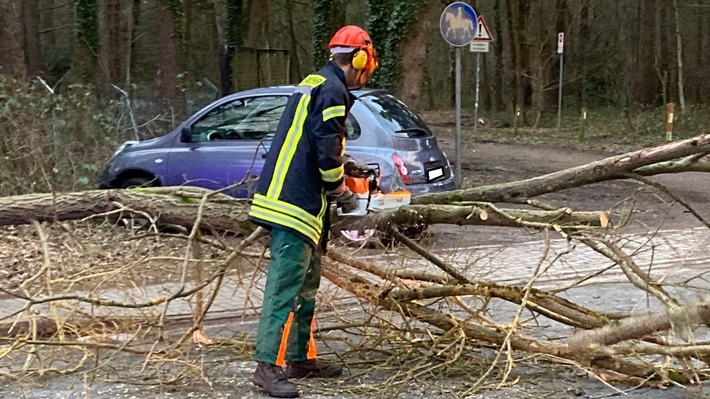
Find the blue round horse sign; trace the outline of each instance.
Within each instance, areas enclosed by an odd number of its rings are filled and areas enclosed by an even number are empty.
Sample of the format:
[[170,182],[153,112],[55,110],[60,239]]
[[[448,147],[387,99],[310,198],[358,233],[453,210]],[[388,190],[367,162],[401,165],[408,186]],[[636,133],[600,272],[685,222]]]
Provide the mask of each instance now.
[[471,6],[464,2],[455,2],[448,5],[443,11],[440,18],[440,30],[443,37],[450,45],[459,47],[468,45],[473,39],[477,31],[477,22],[478,18],[476,12]]

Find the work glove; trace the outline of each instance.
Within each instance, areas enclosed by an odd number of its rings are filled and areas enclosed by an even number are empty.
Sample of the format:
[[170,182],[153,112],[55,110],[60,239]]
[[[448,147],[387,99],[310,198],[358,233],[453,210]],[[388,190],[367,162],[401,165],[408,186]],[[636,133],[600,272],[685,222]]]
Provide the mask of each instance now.
[[339,194],[335,194],[331,197],[336,201],[338,207],[342,208],[343,213],[349,213],[357,209],[358,205],[358,197],[351,191],[347,187]]
[[344,155],[343,159],[344,165],[344,174],[348,176],[361,178],[370,176],[374,171],[373,167],[363,163],[357,161],[348,155]]

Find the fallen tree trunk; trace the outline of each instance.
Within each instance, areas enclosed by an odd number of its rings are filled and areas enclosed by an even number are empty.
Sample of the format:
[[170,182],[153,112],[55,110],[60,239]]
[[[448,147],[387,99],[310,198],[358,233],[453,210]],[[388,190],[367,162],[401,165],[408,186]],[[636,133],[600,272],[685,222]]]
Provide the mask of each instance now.
[[[34,220],[51,222],[82,219],[98,215],[117,214],[122,211],[135,214],[146,214],[163,224],[191,227],[196,219],[197,211],[204,196],[210,196],[203,204],[201,222],[202,226],[220,231],[228,231],[246,234],[256,227],[247,220],[248,201],[197,188],[183,187],[164,187],[123,190],[97,190],[66,193],[30,194],[0,198],[0,226],[28,224]],[[606,218],[606,212],[573,212],[569,209],[554,211],[544,211],[489,208],[485,205],[473,206],[431,205],[427,206],[407,206],[395,211],[375,213],[363,218],[341,218],[337,225],[338,229],[348,229],[383,226],[389,223],[402,224],[416,222],[431,224],[483,225],[520,227],[526,223],[534,223],[585,226],[601,226]]]
[[[399,210],[343,221],[339,228],[350,228],[412,222],[509,226],[521,226],[527,223],[581,225],[599,226],[605,224],[605,214],[598,212],[574,213],[566,210],[558,214],[554,211],[536,213],[528,210],[499,210],[490,204],[495,202],[526,203],[533,197],[573,187],[609,180],[628,178],[630,173],[646,176],[687,171],[702,171],[710,169],[709,164],[700,161],[710,150],[710,135],[703,135],[683,141],[615,156],[577,167],[521,181],[418,196],[411,199],[414,205],[429,205],[404,207]],[[162,223],[189,226],[194,222],[198,205],[205,195],[209,196],[203,207],[203,222],[206,227],[227,231],[248,232],[254,229],[245,216],[248,202],[198,188],[174,187],[170,188],[145,188],[129,190],[96,190],[74,193],[32,194],[0,198],[0,225],[26,224],[32,221],[57,221],[81,219],[95,215],[125,210],[159,217]],[[432,204],[459,204],[463,202],[481,201],[489,203],[455,207],[431,207]]]
[[204,227],[222,231],[247,232],[251,231],[256,227],[247,220],[247,202],[224,195],[197,188],[179,187],[168,187],[164,188],[145,188],[126,190],[96,190],[66,193],[30,194],[7,197],[0,197],[0,226],[28,224],[33,221],[48,222],[85,219],[96,215],[118,214],[122,212],[148,215],[159,219],[160,223],[187,226],[192,226],[196,219],[198,206],[205,195],[210,196],[203,206],[201,222]]
[[612,345],[624,341],[634,339],[640,339],[647,335],[677,327],[680,330],[694,327],[701,323],[710,324],[710,302],[704,301],[676,309],[673,313],[667,311],[655,314],[650,314],[635,316],[623,320],[619,323],[610,325],[576,334],[567,340],[568,346],[574,349],[580,350],[601,345]]

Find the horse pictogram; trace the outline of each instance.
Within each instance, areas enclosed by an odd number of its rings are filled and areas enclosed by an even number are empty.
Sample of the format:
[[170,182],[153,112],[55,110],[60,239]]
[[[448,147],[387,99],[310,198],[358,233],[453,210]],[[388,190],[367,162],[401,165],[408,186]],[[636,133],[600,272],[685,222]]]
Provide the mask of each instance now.
[[464,15],[461,7],[458,7],[456,14],[449,12],[445,12],[445,20],[448,26],[444,36],[451,37],[452,32],[454,38],[466,38],[474,34],[474,21],[468,18]]

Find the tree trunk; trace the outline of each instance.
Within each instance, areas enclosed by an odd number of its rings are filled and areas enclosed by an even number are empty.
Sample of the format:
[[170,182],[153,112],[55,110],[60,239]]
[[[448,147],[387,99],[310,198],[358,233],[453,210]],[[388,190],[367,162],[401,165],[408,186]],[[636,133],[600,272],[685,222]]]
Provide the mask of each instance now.
[[103,72],[103,82],[102,89],[106,94],[112,91],[110,85],[123,82],[122,71],[123,61],[121,53],[122,44],[121,37],[121,2],[109,0],[100,0],[100,44],[101,64]]
[[289,53],[290,70],[289,83],[295,83],[300,81],[303,77],[301,66],[301,60],[299,56],[299,47],[296,35],[294,11],[294,0],[286,0],[286,10],[290,44]]
[[331,33],[331,19],[335,3],[331,0],[314,0],[312,3],[312,11],[313,33],[311,44],[311,59],[314,70],[319,68],[322,63],[329,58],[326,50]]
[[529,45],[526,40],[528,32],[527,21],[530,8],[530,0],[508,0],[506,3],[508,15],[508,28],[510,36],[510,43],[512,63],[512,69],[514,74],[513,101],[513,112],[515,113],[517,108],[520,108],[523,123],[527,123],[527,109],[532,93],[529,76],[530,71],[529,66]]
[[179,95],[177,77],[178,73],[177,60],[177,50],[176,41],[177,39],[173,15],[165,0],[158,0],[158,92],[160,97],[166,99],[176,99]]
[[77,24],[76,50],[72,62],[72,70],[76,72],[84,81],[88,81],[100,86],[100,83],[97,78],[101,75],[98,69],[98,63],[100,47],[99,22],[99,17],[98,8],[95,0],[76,0],[75,4]]
[[579,105],[582,107],[586,107],[586,100],[585,96],[587,73],[587,43],[589,39],[589,9],[588,0],[581,0],[580,9],[579,36],[579,40],[577,40],[577,68],[579,75],[579,83],[577,86],[577,96]]
[[249,0],[247,23],[247,32],[244,44],[246,47],[255,48],[270,48],[269,37],[269,2],[266,0]]
[[43,70],[39,26],[39,13],[37,0],[22,0],[23,44],[27,69],[27,74],[29,77],[40,75]]
[[404,102],[415,109],[419,107],[420,92],[424,69],[424,61],[427,50],[427,40],[429,35],[432,18],[431,9],[438,13],[440,11],[435,7],[431,7],[427,1],[418,11],[418,17],[416,22],[410,25],[402,45],[405,50],[402,55],[402,65],[406,65],[406,73],[403,74],[399,87],[399,95]]
[[233,81],[234,70],[233,67],[233,61],[237,48],[243,44],[243,0],[226,0],[226,3],[221,0],[214,0],[215,23],[217,30],[217,38],[219,46],[220,93],[222,97],[235,91],[234,90],[239,88],[238,82]]
[[492,81],[491,86],[492,96],[492,109],[499,111],[504,111],[506,107],[503,94],[505,66],[503,54],[506,41],[503,35],[503,11],[501,5],[501,1],[494,1],[494,30],[497,43],[493,45],[494,55],[494,59],[486,63],[492,65]]
[[[175,187],[176,188],[151,188],[132,190],[96,190],[81,192],[53,194],[30,194],[11,197],[0,197],[0,225],[26,224],[32,221],[60,221],[81,219],[114,211],[114,216],[122,206],[159,217],[159,223],[169,225],[177,225],[190,227],[194,224],[201,199],[208,191],[200,189]],[[219,231],[246,232],[252,231],[256,227],[247,220],[245,210],[246,202],[221,194],[213,194],[203,208],[202,225],[206,228],[212,228]]]
[[683,67],[683,53],[682,38],[680,28],[680,16],[678,4],[678,0],[673,0],[673,9],[675,33],[677,46],[677,63],[678,97],[679,99],[681,112],[685,112],[685,94],[684,90]]
[[517,38],[518,36],[516,32],[515,15],[516,9],[513,5],[513,0],[505,0],[507,19],[506,17],[508,36],[508,46],[511,60],[511,64],[510,68],[512,73],[512,79],[513,86],[511,92],[511,103],[513,115],[515,115],[517,109],[520,104],[520,91],[518,90],[519,82],[519,74],[520,70],[519,59],[519,55],[517,51]]
[[653,60],[655,60],[655,39],[654,41],[655,13],[654,0],[640,0],[639,4],[640,8],[639,33],[638,32],[639,42],[637,52],[637,64],[635,70],[635,87],[634,94],[635,100],[639,105],[650,106],[655,104],[657,100],[659,81],[656,75]]
[[[697,154],[710,154],[710,134],[657,147],[628,153],[542,176],[520,181],[419,196],[412,199],[413,205],[390,211],[375,212],[361,218],[342,218],[335,228],[342,229],[384,227],[390,224],[405,224],[415,222],[430,224],[473,224],[503,226],[517,226],[535,224],[582,225],[605,226],[609,217],[604,212],[575,212],[566,208],[555,211],[539,211],[500,209],[491,204],[504,202],[529,204],[532,197],[607,180],[627,178],[631,172],[642,176],[689,171],[710,171],[710,164],[699,162]],[[128,190],[98,190],[79,193],[53,194],[33,194],[0,198],[0,225],[28,223],[33,220],[44,221],[79,219],[108,212],[116,213],[123,206],[131,210],[160,216],[160,223],[190,226],[194,223],[200,201],[207,194],[211,194],[202,211],[202,223],[207,227],[219,230],[242,232],[250,230],[246,217],[247,202],[198,188],[178,187],[132,189]],[[483,201],[488,202],[468,204],[464,201]],[[432,204],[451,204],[455,205],[432,206]]]
[[11,76],[19,78],[25,75],[27,68],[24,61],[22,39],[22,28],[20,24],[21,4],[15,1],[0,1],[0,55],[0,74],[7,74]]
[[[550,91],[544,92],[548,81],[555,82],[549,77],[551,69],[546,66],[551,61],[552,47],[551,41],[549,40],[550,32],[545,24],[534,24],[530,29],[534,32],[530,35],[531,39],[530,65],[532,89],[531,110],[534,115],[533,129],[538,127],[548,99]],[[536,20],[544,20],[545,2],[538,2],[532,9],[531,19]]]
[[124,89],[130,92],[132,87],[132,71],[136,68],[137,64],[136,60],[137,38],[134,36],[141,26],[142,10],[142,0],[132,0],[127,25],[128,39],[126,42],[126,50],[127,54],[126,59],[125,87]]
[[[50,194],[31,194],[7,197],[0,197],[0,226],[28,224],[34,220],[51,222],[82,219],[109,213],[118,214],[122,206],[130,210],[156,216],[158,224],[183,226],[189,229],[195,222],[202,196],[211,195],[201,211],[201,225],[205,228],[246,234],[255,228],[247,219],[248,202],[198,188],[184,187],[165,187],[134,190],[96,190],[81,192]],[[603,212],[575,212],[565,209],[557,211],[539,211],[491,208],[483,204],[476,206],[456,206],[448,205],[410,206],[394,211],[375,213],[363,218],[339,218],[335,215],[334,231],[348,229],[384,227],[389,224],[408,224],[416,221],[428,224],[480,225],[518,227],[524,222],[534,223],[583,226],[601,226],[609,217]]]

